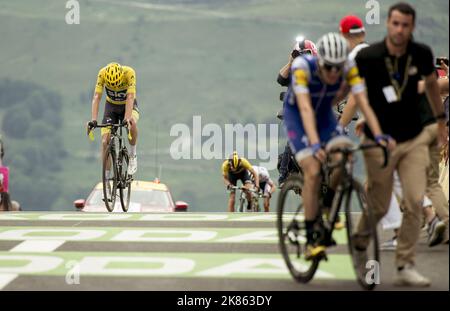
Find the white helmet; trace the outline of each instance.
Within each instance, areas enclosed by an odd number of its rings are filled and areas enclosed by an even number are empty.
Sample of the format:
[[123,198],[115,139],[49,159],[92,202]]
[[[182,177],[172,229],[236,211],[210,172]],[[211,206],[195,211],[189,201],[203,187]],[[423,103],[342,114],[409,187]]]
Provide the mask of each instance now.
[[321,66],[325,64],[334,65],[341,65],[345,62],[347,58],[349,53],[349,49],[347,41],[344,37],[337,33],[328,33],[320,38],[317,44],[318,55],[319,63]]

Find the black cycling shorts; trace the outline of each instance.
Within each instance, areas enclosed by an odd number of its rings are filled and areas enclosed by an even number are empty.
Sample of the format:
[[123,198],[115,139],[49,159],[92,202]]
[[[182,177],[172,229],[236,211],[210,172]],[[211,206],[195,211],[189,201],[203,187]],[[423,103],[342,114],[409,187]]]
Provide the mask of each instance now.
[[238,173],[233,173],[229,172],[228,174],[228,178],[230,182],[233,186],[236,186],[238,180],[241,180],[242,184],[248,183],[252,183],[251,176],[248,170],[243,170],[242,172]]
[[[122,105],[112,104],[107,101],[105,103],[105,107],[104,114],[102,122],[104,124],[106,124],[108,118],[111,119],[113,124],[117,124],[119,120],[123,121],[125,115],[125,111],[126,105],[124,104]],[[133,116],[136,112],[139,116],[139,110],[137,101],[135,98],[133,106]]]

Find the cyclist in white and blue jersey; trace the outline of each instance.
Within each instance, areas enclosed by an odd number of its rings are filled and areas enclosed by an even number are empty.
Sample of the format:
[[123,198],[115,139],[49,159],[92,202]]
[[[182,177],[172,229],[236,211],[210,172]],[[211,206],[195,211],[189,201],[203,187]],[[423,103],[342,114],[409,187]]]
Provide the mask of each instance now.
[[[325,246],[315,239],[316,233],[321,228],[316,228],[318,224],[316,220],[318,212],[318,195],[320,183],[320,164],[326,160],[325,149],[351,144],[351,140],[343,134],[343,129],[339,125],[333,112],[332,107],[344,98],[351,89],[357,104],[364,115],[378,143],[385,145],[393,143],[387,135],[383,135],[377,119],[367,100],[364,83],[360,77],[355,62],[348,59],[348,44],[344,37],[336,33],[329,33],[321,37],[317,45],[318,52],[317,56],[306,55],[295,58],[291,68],[291,83],[284,100],[284,118],[286,130],[292,151],[304,174],[304,186],[302,193],[305,210],[305,221],[307,237],[307,248],[305,254],[305,259],[311,259],[325,252]],[[331,188],[335,190],[339,177],[337,173],[331,176]]]

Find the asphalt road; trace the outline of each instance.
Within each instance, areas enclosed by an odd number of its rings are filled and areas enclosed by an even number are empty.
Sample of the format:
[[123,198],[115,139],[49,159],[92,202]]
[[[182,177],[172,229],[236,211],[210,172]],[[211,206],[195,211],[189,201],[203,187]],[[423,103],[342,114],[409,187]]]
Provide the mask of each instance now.
[[[339,246],[329,249],[329,261],[321,263],[314,279],[308,284],[297,284],[289,275],[278,249],[274,214],[198,214],[194,213],[152,214],[24,213],[0,213],[0,289],[5,290],[187,290],[248,291],[361,290],[355,279],[347,249],[344,232],[335,233]],[[448,245],[440,245],[429,249],[423,233],[418,246],[417,269],[432,280],[432,286],[424,290],[449,290],[449,266]],[[382,251],[381,256],[381,282],[376,290],[406,290],[392,285],[394,274],[394,251]],[[380,241],[387,240],[390,232],[380,232]]]

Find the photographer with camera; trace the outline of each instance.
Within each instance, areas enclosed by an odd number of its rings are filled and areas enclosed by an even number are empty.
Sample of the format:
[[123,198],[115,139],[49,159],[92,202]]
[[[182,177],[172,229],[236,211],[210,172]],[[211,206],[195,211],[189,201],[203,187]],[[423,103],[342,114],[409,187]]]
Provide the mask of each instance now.
[[[317,55],[317,50],[315,45],[312,41],[305,39],[302,37],[297,37],[296,42],[290,54],[288,59],[288,63],[280,69],[277,79],[277,82],[282,86],[288,87],[290,84],[290,69],[294,59],[301,55],[309,54],[312,55]],[[280,153],[277,167],[279,171],[279,178],[278,182],[280,189],[282,185],[287,178],[291,170],[295,169],[295,165],[290,164],[292,153],[288,142],[284,151],[281,155]],[[283,119],[283,108],[277,113],[277,117],[281,120]],[[280,100],[283,101],[285,92],[280,92]]]

